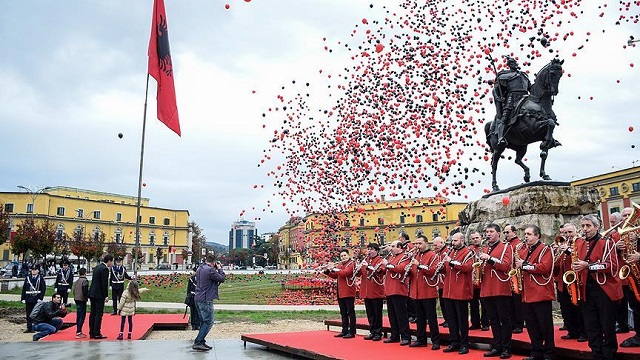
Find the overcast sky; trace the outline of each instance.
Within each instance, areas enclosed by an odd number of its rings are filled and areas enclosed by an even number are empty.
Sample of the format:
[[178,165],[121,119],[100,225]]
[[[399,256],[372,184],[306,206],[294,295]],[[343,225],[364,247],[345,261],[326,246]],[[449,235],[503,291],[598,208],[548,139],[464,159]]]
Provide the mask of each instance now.
[[[225,1],[199,0],[165,0],[182,136],[178,137],[155,118],[155,80],[150,83],[142,195],[155,207],[190,210],[190,219],[198,223],[209,240],[226,244],[231,224],[244,212],[246,220],[256,220],[259,233],[277,231],[289,216],[283,208],[264,167],[258,167],[277,124],[266,126],[261,114],[276,105],[282,87],[295,79],[315,79],[319,69],[329,71],[351,65],[349,52],[326,53],[324,36],[334,43],[349,40],[352,29],[365,18],[385,17],[380,11],[383,1],[341,0],[277,0],[229,1],[230,10],[224,8]],[[64,186],[136,196],[152,0],[68,1],[24,1],[0,0],[3,10],[0,14],[0,153],[0,191],[18,191],[17,184],[31,187]],[[638,133],[639,129],[638,96],[640,47],[623,49],[630,35],[640,36],[637,25],[612,26],[612,17],[598,18],[598,9],[582,6],[591,13],[570,25],[576,33],[593,32],[587,45],[574,59],[569,48],[564,54],[566,75],[562,78],[554,106],[560,125],[555,136],[564,146],[550,151],[547,171],[554,180],[569,181],[640,164]],[[504,188],[521,182],[521,170],[510,161],[502,161],[499,183]],[[479,161],[470,165],[487,172],[481,186],[468,193],[469,199],[480,197],[482,188],[490,188],[489,162]],[[537,145],[532,145],[527,156],[535,181],[539,162]],[[551,59],[542,56],[536,70]],[[638,14],[637,4],[630,14]]]

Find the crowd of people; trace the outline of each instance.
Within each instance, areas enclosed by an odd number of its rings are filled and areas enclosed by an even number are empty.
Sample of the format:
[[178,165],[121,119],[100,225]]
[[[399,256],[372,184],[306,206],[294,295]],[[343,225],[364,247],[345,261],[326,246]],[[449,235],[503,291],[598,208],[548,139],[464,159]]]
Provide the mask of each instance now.
[[[427,347],[430,336],[432,350],[441,350],[440,326],[449,328],[449,343],[441,351],[465,354],[469,352],[469,330],[491,331],[492,341],[490,350],[484,353],[484,357],[512,358],[512,334],[522,333],[525,327],[531,343],[531,354],[526,360],[551,359],[555,356],[555,330],[551,302],[558,300],[563,320],[560,330],[567,331],[561,341],[587,342],[595,359],[615,359],[618,348],[616,334],[631,331],[627,318],[627,306],[632,310],[636,334],[623,341],[621,347],[640,347],[640,336],[637,331],[640,326],[640,272],[637,267],[640,256],[637,246],[639,212],[626,207],[621,214],[613,214],[610,229],[603,231],[598,216],[584,215],[578,225],[570,223],[563,225],[553,243],[547,245],[541,241],[541,229],[535,225],[522,225],[523,240],[519,238],[517,227],[511,223],[503,228],[496,224],[489,224],[482,232],[474,231],[468,235],[468,244],[462,232],[454,232],[448,242],[437,236],[430,243],[425,235],[419,234],[412,243],[406,233],[383,248],[377,243],[368,243],[366,257],[360,261],[352,258],[346,249],[340,251],[340,261],[328,263],[324,274],[337,279],[342,328],[335,336],[347,339],[355,337],[354,301],[359,277],[359,294],[364,302],[370,332],[363,340],[382,341],[383,303],[386,299],[390,336],[382,342],[411,347]],[[409,325],[415,318],[417,329],[417,339],[412,342]],[[437,311],[438,302],[445,322],[438,324]],[[624,276],[620,270],[625,265],[629,266]]]

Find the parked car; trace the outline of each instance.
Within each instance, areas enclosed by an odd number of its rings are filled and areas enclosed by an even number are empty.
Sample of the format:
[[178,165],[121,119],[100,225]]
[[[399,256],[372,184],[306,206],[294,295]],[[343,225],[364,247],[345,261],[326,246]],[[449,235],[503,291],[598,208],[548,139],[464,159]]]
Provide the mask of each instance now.
[[171,268],[169,264],[160,264],[154,269],[157,270],[171,270]]
[[16,264],[18,265],[18,277],[22,277],[22,263],[16,262],[10,262],[0,270],[0,276],[4,277],[5,278],[10,278],[12,274],[12,269],[15,263]]

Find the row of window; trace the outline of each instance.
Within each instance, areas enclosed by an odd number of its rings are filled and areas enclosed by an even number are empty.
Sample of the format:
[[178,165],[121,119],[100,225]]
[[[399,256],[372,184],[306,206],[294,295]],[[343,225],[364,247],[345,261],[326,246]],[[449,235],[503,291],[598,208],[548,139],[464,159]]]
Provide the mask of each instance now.
[[[610,187],[609,190],[610,196],[615,196],[620,195],[619,191],[617,186],[613,186],[615,187]],[[637,183],[632,183],[632,192],[640,192],[640,182],[635,182]],[[628,186],[629,185],[623,185],[623,191],[628,190]],[[624,186],[627,186],[627,187],[625,190]]]
[[[124,237],[122,233],[122,229],[118,229],[114,235],[114,239],[113,240],[117,243],[124,243]],[[58,239],[62,239],[65,229],[64,225],[58,224],[56,231],[56,235]],[[156,238],[155,231],[151,230],[148,237],[148,245],[156,245]],[[97,241],[99,239],[101,232],[101,228],[97,225],[93,230],[92,234],[92,238]],[[164,232],[162,239],[162,243],[165,247],[169,245],[169,238],[170,236],[168,232]],[[74,230],[74,234],[78,234],[82,237],[85,229],[82,225],[77,225]],[[141,244],[144,244],[142,235],[139,231],[140,240]],[[132,237],[131,241],[135,240]]]
[[[10,213],[14,213],[14,204],[8,203],[4,205],[5,212]],[[56,211],[56,216],[65,216],[66,211],[65,207],[58,207]],[[76,218],[84,218],[84,209],[76,209]],[[101,211],[96,209],[93,213],[93,219],[101,219]],[[26,213],[33,213],[34,211],[32,202],[31,204],[27,204]],[[116,213],[115,221],[119,222],[122,221],[122,213]],[[156,224],[156,217],[150,215],[149,220],[149,224]],[[170,218],[164,218],[163,225],[167,226],[170,225]],[[138,221],[142,222],[142,216],[140,216]]]
[[[417,215],[415,216],[416,220],[416,223],[420,223],[424,222],[424,218],[423,215]],[[385,223],[385,218],[381,217],[377,219],[377,224],[380,225],[384,225]],[[405,224],[406,222],[406,215],[401,215],[399,221],[400,224]],[[432,216],[432,221],[435,222],[439,221],[439,214],[435,213]],[[359,226],[365,226],[365,220],[366,219],[362,218],[359,221]],[[347,220],[344,225],[345,227],[349,227],[351,226],[349,221]]]

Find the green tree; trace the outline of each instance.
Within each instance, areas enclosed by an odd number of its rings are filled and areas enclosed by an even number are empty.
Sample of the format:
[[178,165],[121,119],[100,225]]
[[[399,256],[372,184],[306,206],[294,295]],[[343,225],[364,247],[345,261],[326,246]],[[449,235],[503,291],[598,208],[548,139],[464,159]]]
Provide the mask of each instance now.
[[202,233],[202,231],[198,225],[193,221],[188,223],[192,230],[192,263],[196,263],[196,264],[200,263],[202,250],[205,246],[206,242],[206,237]]
[[41,258],[46,258],[46,255],[51,254],[54,249],[54,244],[56,236],[56,229],[54,223],[47,219],[35,227],[35,235],[31,245],[31,249],[36,257]]
[[126,247],[125,245],[121,243],[111,242],[107,244],[107,253],[108,253],[114,256],[114,258],[123,258],[127,255]]
[[251,256],[251,252],[247,249],[241,248],[237,249],[231,249],[229,252],[229,256],[228,260],[238,266],[247,265],[248,262]]
[[36,236],[36,227],[33,218],[28,218],[23,221],[17,225],[17,229],[12,241],[11,246],[11,252],[15,255],[23,255],[23,259],[25,259],[28,251],[32,248],[33,240]]
[[157,247],[155,256],[157,261],[156,262],[158,265],[160,262],[160,260],[163,256],[163,249],[161,247]]
[[5,209],[4,204],[0,203],[0,245],[1,245],[8,241],[11,233],[9,213],[5,211]]

